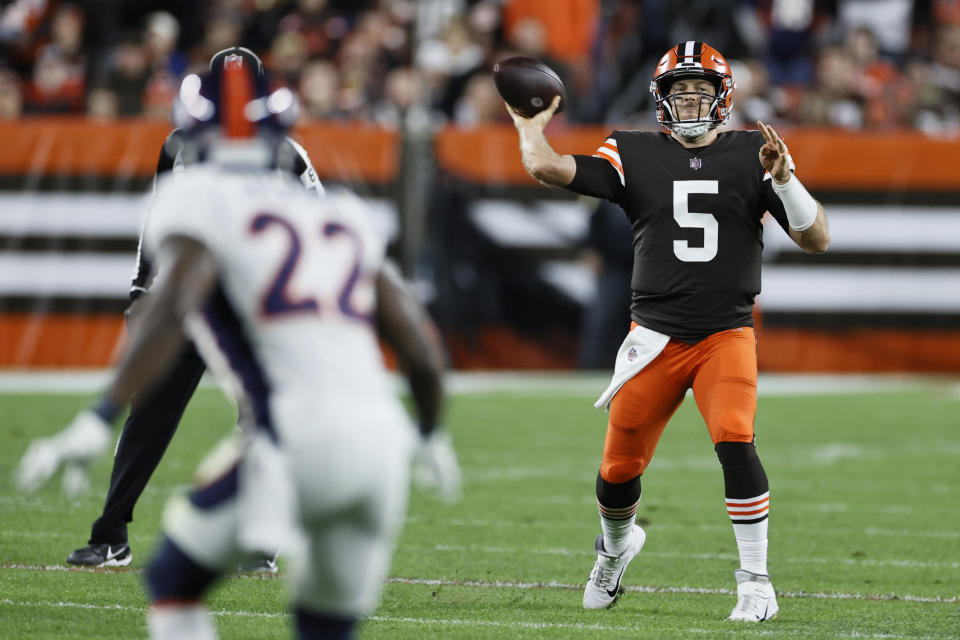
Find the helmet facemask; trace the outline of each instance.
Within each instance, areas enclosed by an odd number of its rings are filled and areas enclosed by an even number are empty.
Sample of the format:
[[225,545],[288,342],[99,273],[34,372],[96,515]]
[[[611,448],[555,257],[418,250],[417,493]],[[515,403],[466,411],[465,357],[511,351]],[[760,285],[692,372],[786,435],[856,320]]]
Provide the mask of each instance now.
[[[676,74],[652,83],[651,91],[654,95],[659,118],[662,125],[681,136],[690,139],[699,137],[726,121],[729,114],[725,107],[729,90],[723,89],[724,79],[706,74]],[[671,86],[677,81],[684,79],[694,80],[699,79],[707,80],[712,88],[712,93],[708,93],[703,90],[695,91],[686,90],[669,93]],[[681,109],[686,109],[686,102],[692,99],[696,102],[697,112],[695,116],[681,117]]]

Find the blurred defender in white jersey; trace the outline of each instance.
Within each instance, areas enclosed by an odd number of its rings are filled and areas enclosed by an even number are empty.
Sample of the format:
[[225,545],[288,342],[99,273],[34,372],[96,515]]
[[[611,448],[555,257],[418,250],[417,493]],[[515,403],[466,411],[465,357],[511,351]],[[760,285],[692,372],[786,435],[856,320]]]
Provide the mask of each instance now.
[[423,424],[436,424],[441,395],[441,354],[421,310],[384,263],[383,244],[351,199],[309,195],[295,179],[277,173],[276,143],[294,98],[287,90],[269,93],[229,64],[221,73],[186,78],[181,91],[181,104],[193,125],[191,135],[206,161],[159,185],[145,236],[155,242],[160,272],[142,321],[102,401],[58,435],[32,445],[20,464],[19,486],[29,489],[43,483],[65,461],[88,461],[108,447],[111,422],[133,393],[159,378],[183,345],[183,325],[218,378],[230,384],[256,420],[257,430],[246,442],[227,441],[211,454],[198,471],[198,488],[169,502],[164,517],[165,538],[146,575],[152,603],[148,624],[152,638],[216,638],[213,622],[200,601],[208,587],[246,555],[285,546],[283,536],[291,530],[300,531],[300,553],[293,558],[295,623],[301,638],[350,638],[355,622],[373,611],[388,569],[392,545],[405,512],[410,458],[417,437],[384,369],[376,332],[395,348],[410,381],[418,417]]

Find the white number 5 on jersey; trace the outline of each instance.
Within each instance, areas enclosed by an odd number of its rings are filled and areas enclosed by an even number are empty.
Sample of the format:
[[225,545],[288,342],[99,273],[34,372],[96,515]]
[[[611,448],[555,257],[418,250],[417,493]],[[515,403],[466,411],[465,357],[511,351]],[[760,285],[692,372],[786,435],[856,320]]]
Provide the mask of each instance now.
[[687,262],[709,262],[716,256],[718,249],[718,222],[714,215],[710,213],[689,212],[689,194],[718,194],[718,180],[685,180],[673,182],[673,206],[674,218],[681,227],[703,229],[703,247],[691,247],[687,240],[674,240],[673,245],[674,254],[682,261]]

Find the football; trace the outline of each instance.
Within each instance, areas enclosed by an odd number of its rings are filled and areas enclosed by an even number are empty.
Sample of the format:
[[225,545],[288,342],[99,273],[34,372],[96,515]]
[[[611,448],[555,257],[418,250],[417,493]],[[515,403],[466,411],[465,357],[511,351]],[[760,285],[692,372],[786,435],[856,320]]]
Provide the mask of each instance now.
[[546,65],[536,59],[525,57],[511,57],[495,64],[493,69],[495,85],[502,98],[523,117],[530,118],[548,107],[555,96],[560,95],[561,99],[557,112],[563,111],[566,98],[564,85],[557,74]]

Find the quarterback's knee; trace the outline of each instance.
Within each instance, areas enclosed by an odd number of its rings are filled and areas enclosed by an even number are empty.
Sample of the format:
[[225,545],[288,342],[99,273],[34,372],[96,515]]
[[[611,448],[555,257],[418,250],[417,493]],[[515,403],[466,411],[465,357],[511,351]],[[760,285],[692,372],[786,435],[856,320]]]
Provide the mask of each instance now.
[[623,482],[613,483],[604,478],[602,474],[598,474],[596,485],[596,495],[599,503],[608,508],[621,508],[633,506],[639,500],[641,493],[641,476],[637,475]]
[[754,430],[754,415],[751,411],[729,410],[720,414],[711,430],[716,444],[723,442],[738,442],[747,443],[753,440]]
[[645,461],[641,460],[630,460],[628,461],[603,462],[599,474],[601,479],[611,484],[621,484],[629,481],[641,475],[645,467]]

